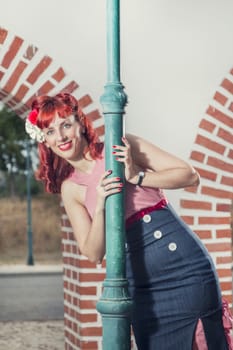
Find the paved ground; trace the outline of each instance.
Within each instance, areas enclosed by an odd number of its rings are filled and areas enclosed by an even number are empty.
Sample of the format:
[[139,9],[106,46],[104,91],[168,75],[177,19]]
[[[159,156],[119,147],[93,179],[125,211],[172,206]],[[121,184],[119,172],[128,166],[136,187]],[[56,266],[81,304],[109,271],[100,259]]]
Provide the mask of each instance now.
[[[37,321],[33,320],[28,320],[33,303],[25,303],[25,297],[36,300],[33,290],[31,289],[33,284],[30,281],[49,281],[45,279],[49,276],[54,283],[53,277],[60,275],[62,270],[61,266],[29,266],[0,266],[0,290],[5,299],[5,305],[2,297],[0,301],[1,305],[0,314],[2,313],[2,320],[0,316],[0,350],[64,350],[64,323],[62,317],[56,318],[56,314],[52,319],[41,320],[41,313],[38,312]],[[49,305],[48,297],[44,298],[45,287],[44,283],[39,287],[36,282],[36,287],[38,290],[38,298],[42,292],[43,298],[36,301],[35,309],[40,305],[44,304]],[[59,298],[61,301],[61,281],[56,282],[54,287],[59,289],[58,295],[58,309],[61,311],[61,304]],[[18,313],[13,314],[9,303],[10,297],[13,304],[17,305]],[[19,296],[23,291],[23,286],[26,282],[26,294],[20,300]],[[7,296],[6,282],[10,282],[10,288]],[[15,281],[21,281],[18,285],[14,285]],[[50,297],[54,296],[51,290]],[[24,312],[26,312],[27,316],[26,321]],[[37,317],[34,311],[33,318]],[[18,317],[16,321],[13,316],[13,315]],[[16,294],[12,295],[15,288]],[[19,316],[21,312],[22,320]],[[52,307],[55,304],[51,303]],[[8,316],[7,309],[9,310]]]
[[64,328],[63,321],[59,321],[37,322],[0,322],[0,350],[64,350]]

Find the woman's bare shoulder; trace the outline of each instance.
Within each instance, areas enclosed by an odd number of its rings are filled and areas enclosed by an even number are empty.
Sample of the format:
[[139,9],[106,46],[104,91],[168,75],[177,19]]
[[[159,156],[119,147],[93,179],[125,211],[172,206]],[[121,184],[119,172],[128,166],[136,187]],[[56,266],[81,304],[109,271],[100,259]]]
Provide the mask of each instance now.
[[69,178],[67,179],[62,182],[61,188],[61,192],[64,193],[68,192],[75,188],[75,184],[76,185],[74,181],[71,181]]
[[82,201],[81,199],[83,190],[82,186],[77,184],[70,179],[65,179],[67,180],[64,180],[61,186],[61,196],[64,202],[67,198],[70,202],[70,200],[74,200],[81,203]]

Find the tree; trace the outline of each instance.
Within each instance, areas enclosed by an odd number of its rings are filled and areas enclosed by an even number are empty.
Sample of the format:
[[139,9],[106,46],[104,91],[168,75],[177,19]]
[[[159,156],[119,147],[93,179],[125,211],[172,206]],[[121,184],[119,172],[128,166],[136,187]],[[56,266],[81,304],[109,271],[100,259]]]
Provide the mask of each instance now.
[[[26,143],[29,142],[29,138],[25,131],[24,121],[16,115],[13,111],[9,110],[6,106],[2,106],[4,107],[0,111],[0,169],[5,175],[9,186],[8,190],[11,196],[18,194],[22,194],[22,188],[25,187],[26,155]],[[34,142],[31,142],[31,159],[33,154],[35,155],[35,150],[36,146]],[[15,188],[17,183],[18,190]],[[35,160],[35,156],[33,157]]]

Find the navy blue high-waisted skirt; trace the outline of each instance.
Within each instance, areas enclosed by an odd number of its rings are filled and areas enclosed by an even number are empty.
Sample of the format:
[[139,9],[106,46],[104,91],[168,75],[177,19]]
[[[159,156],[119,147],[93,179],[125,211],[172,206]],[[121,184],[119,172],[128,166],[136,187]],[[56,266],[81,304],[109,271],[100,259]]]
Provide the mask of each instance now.
[[132,324],[138,350],[192,350],[195,331],[198,321],[202,321],[208,350],[228,350],[222,322],[222,305],[220,288],[214,265],[208,252],[197,236],[177,215],[169,203],[164,209],[156,210],[134,223],[127,229],[126,238],[126,273],[129,284],[129,291],[133,301]]

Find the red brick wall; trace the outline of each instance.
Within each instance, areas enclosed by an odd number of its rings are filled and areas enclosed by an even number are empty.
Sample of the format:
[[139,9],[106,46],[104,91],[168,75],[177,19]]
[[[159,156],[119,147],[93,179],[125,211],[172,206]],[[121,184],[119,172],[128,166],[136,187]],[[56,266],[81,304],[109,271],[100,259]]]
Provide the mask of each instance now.
[[101,295],[102,285],[105,275],[104,262],[102,266],[97,266],[93,263],[91,263],[79,253],[77,246],[74,240],[73,234],[63,207],[62,208],[62,241],[64,272],[64,294],[65,316],[65,326],[66,348],[68,350],[79,349],[101,349],[101,321],[100,316],[96,310],[96,303]]
[[[78,99],[80,104],[84,110],[88,106],[93,102],[91,98],[88,94],[82,92],[78,83],[67,74],[64,68],[59,65],[55,60],[42,52],[35,46],[26,42],[21,38],[15,35],[6,29],[0,27],[0,100],[7,106],[13,110],[24,120],[31,106],[32,101],[36,95],[47,94],[54,94],[63,91],[73,93]],[[87,113],[88,118],[94,122],[100,118],[99,110],[92,110]],[[104,131],[103,124],[99,123],[97,129],[101,136]]]
[[223,296],[232,304],[232,232],[231,221],[233,197],[233,119],[232,115],[233,97],[233,68],[215,92],[214,96],[200,122],[195,141],[190,156],[190,160],[195,168],[199,171],[201,178],[201,184],[197,189],[190,188],[184,191],[180,201],[181,213],[186,222],[190,224],[192,228],[202,240],[211,254],[217,269],[221,285]]

